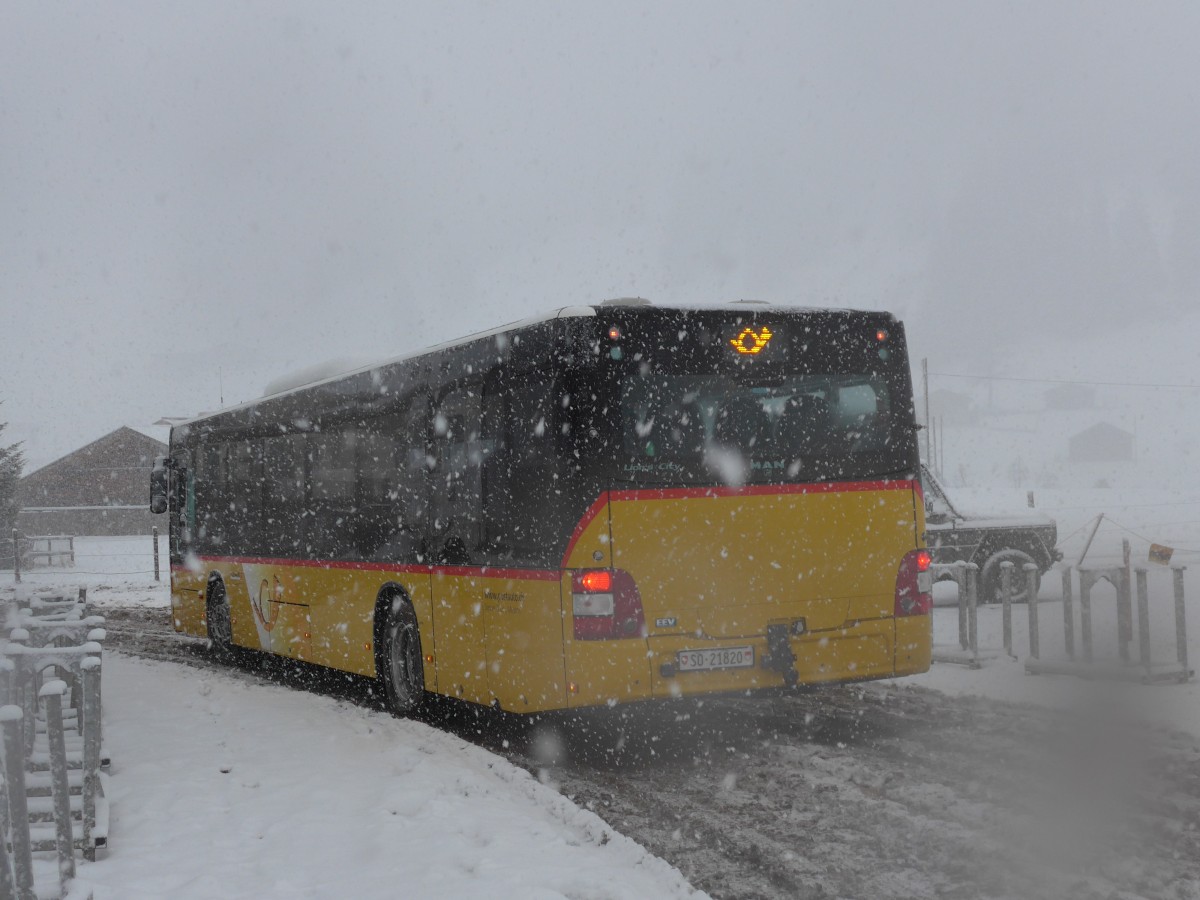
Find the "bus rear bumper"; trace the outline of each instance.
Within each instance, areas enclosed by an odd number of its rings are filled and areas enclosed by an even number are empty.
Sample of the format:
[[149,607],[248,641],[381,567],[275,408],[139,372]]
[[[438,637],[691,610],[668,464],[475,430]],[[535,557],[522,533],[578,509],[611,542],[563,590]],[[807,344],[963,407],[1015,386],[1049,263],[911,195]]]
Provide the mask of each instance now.
[[[859,622],[836,629],[790,637],[788,642],[794,661],[783,660],[778,640],[771,646],[766,635],[742,639],[700,640],[687,636],[662,636],[649,639],[651,697],[661,698],[789,686],[891,677],[897,673],[897,659],[893,649],[897,630],[893,618]],[[693,670],[686,669],[687,654],[708,650],[751,646],[754,664]],[[905,643],[915,642],[906,627],[904,634]]]

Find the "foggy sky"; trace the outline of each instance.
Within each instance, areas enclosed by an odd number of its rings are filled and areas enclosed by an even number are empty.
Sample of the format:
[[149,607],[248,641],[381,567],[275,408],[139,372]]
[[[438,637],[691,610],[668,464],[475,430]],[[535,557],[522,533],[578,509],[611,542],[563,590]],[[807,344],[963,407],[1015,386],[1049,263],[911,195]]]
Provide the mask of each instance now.
[[[1120,329],[1132,316],[1170,317],[1194,308],[1200,292],[1200,5],[1090,3],[724,4],[678,3],[211,3],[7,4],[0,18],[0,406],[5,442],[23,440],[31,463],[44,463],[118,427],[217,407],[255,397],[276,376],[332,358],[380,359],[557,307],[635,294],[670,303],[741,299],[890,309],[908,320],[913,352],[961,369],[984,369],[1027,330]],[[1171,361],[1170,380],[1200,379],[1195,358]],[[1113,374],[1079,362],[1077,375]]]

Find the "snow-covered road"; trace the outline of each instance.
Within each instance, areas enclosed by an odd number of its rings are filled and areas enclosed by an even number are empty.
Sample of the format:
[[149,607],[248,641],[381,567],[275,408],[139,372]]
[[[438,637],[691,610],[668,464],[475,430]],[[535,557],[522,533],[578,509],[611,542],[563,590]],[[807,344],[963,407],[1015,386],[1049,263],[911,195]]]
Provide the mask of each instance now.
[[[346,824],[345,844],[375,841],[349,834],[378,818],[376,807],[391,789],[406,795],[412,757],[434,747],[448,759],[483,760],[488,776],[530,791],[545,789],[508,765],[540,775],[550,786],[682,871],[692,885],[721,898],[813,897],[1200,897],[1200,744],[1193,736],[1147,727],[1109,692],[1078,692],[1070,705],[1053,708],[950,695],[910,685],[866,685],[751,699],[726,698],[555,721],[565,752],[551,769],[541,766],[544,729],[456,703],[435,703],[424,724],[395,721],[377,709],[370,683],[296,667],[219,666],[195,639],[173,639],[160,611],[108,609],[113,648],[178,658],[187,665],[150,670],[174,673],[161,704],[186,703],[185,717],[199,738],[178,751],[198,771],[203,794],[241,780],[213,775],[225,764],[246,776],[244,760],[278,753],[242,742],[263,729],[252,721],[260,703],[274,728],[292,736],[306,761],[341,779],[351,769],[369,782],[336,788],[317,780],[319,807]],[[289,831],[306,853],[288,859],[320,859],[363,881],[360,896],[387,896],[378,861],[362,850],[322,857],[325,816],[307,810],[310,772],[274,783],[272,766],[253,762],[245,791],[216,795],[240,824],[205,848],[244,869],[259,832]],[[498,851],[478,844],[473,826],[444,861],[450,882],[421,881],[408,896],[492,896],[490,864],[473,869],[462,859]],[[627,861],[591,887],[554,881],[563,862],[536,818],[511,826],[545,845],[533,867],[546,866],[547,889],[569,897],[650,896],[625,880]],[[300,894],[253,876],[269,896],[334,896],[318,891]],[[572,829],[570,815],[550,812],[570,843],[590,840]],[[292,804],[304,809],[287,829],[270,823]],[[269,686],[278,679],[301,681],[317,696]],[[147,707],[123,720],[135,732],[154,715]],[[473,801],[455,796],[456,810],[470,818]],[[146,865],[123,874],[143,880],[153,869]],[[210,699],[217,688],[238,702]],[[114,835],[114,857],[127,839]],[[520,882],[498,882],[498,895]],[[458,736],[479,745],[465,749]],[[486,803],[476,818],[491,816]]]

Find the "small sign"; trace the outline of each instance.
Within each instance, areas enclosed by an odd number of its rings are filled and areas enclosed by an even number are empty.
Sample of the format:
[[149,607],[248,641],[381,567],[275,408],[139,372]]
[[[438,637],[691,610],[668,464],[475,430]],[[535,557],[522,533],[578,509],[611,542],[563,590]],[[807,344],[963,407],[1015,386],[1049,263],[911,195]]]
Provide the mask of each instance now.
[[1165,566],[1169,565],[1173,552],[1173,548],[1167,546],[1156,544],[1151,544],[1149,550],[1148,558],[1149,562]]

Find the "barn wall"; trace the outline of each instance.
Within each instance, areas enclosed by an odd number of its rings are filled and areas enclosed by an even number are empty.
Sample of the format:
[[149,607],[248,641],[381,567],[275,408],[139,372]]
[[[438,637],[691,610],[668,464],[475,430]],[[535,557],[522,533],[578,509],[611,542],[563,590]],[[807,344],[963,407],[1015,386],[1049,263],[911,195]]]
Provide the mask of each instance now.
[[149,478],[154,458],[167,452],[164,444],[129,428],[121,428],[23,478],[18,488],[19,512],[16,526],[23,534],[117,535],[146,534],[161,521],[149,513]]

